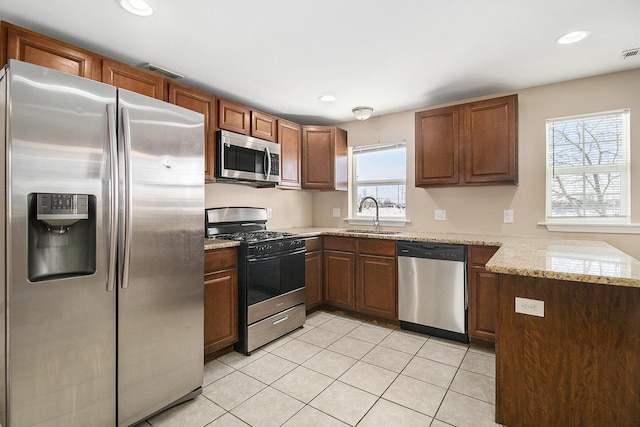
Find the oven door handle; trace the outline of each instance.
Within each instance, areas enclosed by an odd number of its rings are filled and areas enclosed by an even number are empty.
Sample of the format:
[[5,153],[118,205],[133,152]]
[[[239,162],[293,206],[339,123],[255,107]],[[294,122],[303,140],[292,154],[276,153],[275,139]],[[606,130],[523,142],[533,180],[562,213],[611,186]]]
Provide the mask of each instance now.
[[287,316],[283,317],[283,318],[273,321],[272,324],[274,326],[280,323],[284,322],[290,318]]
[[258,255],[258,256],[253,255],[246,258],[248,263],[249,262],[264,261],[268,261],[274,259],[287,257],[306,253],[306,249],[304,247],[294,251],[281,253],[271,254],[262,256]]

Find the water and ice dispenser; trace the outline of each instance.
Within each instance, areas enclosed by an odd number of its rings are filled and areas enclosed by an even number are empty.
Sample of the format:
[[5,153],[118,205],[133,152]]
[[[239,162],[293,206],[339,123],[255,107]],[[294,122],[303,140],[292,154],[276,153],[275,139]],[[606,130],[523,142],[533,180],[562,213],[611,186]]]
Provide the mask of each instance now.
[[33,282],[93,274],[96,270],[96,196],[85,194],[44,193],[30,193],[28,197],[29,214],[28,229],[28,279]]

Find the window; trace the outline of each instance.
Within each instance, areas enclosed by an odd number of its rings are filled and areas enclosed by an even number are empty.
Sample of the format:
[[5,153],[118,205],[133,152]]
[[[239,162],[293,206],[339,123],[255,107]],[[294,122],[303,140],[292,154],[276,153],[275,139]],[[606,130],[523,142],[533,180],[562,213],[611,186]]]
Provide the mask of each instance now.
[[351,209],[351,218],[362,219],[367,219],[375,217],[375,204],[369,200],[363,204],[362,212],[358,212],[359,203],[366,196],[374,197],[379,203],[379,217],[389,220],[405,220],[406,216],[406,145],[404,141],[400,143],[354,147],[352,152]]
[[629,109],[547,120],[547,150],[546,211],[547,223],[601,224],[606,223],[630,223],[630,202]]

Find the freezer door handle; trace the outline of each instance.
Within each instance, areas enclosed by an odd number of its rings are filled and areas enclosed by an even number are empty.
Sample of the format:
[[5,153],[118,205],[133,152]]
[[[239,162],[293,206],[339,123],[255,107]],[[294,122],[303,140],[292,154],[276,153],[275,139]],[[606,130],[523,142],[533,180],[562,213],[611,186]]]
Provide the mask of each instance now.
[[129,277],[131,250],[132,213],[131,198],[131,139],[130,118],[128,108],[122,108],[123,138],[123,143],[124,177],[123,181],[124,185],[123,191],[124,195],[124,228],[123,249],[122,276],[121,288],[124,289],[128,288],[129,282]]
[[115,284],[117,276],[117,255],[118,217],[118,178],[116,121],[115,113],[113,104],[107,104],[107,114],[109,138],[110,180],[109,186],[110,202],[110,223],[108,241],[109,239],[109,252],[107,270],[107,292],[115,291]]

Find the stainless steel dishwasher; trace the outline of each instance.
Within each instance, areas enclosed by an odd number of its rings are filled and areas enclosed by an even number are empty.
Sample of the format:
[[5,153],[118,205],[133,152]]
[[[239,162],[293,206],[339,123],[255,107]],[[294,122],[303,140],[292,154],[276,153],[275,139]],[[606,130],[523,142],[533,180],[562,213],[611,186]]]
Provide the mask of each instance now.
[[462,245],[400,241],[398,245],[398,282],[399,318],[402,328],[462,342],[468,342],[467,325],[466,247]]

